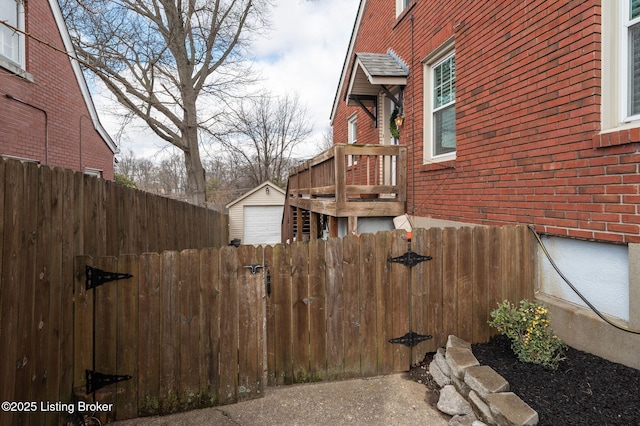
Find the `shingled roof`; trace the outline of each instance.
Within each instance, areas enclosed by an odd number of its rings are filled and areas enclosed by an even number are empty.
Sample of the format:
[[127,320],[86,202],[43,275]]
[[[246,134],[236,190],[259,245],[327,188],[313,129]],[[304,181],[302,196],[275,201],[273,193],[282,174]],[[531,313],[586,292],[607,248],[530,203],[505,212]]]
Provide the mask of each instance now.
[[376,53],[361,52],[355,54],[355,58],[349,79],[349,83],[346,95],[347,104],[355,105],[354,99],[359,99],[361,103],[364,98],[370,101],[376,96],[380,90],[380,86],[405,86],[408,74],[408,69],[395,55],[390,52],[382,54]]

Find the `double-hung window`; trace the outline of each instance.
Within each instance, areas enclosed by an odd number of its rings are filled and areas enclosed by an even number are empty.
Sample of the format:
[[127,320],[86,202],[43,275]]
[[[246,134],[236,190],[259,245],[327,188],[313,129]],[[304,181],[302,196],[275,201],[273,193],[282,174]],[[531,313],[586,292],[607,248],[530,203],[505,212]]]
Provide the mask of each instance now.
[[440,49],[423,60],[425,80],[425,113],[424,118],[425,140],[424,159],[427,163],[435,161],[446,161],[455,159],[456,153],[456,112],[455,108],[456,94],[456,68],[455,53],[453,49],[453,42],[449,41]]
[[432,67],[433,96],[433,111],[432,115],[433,123],[433,152],[434,156],[438,156],[455,152],[456,147],[455,122],[455,55],[451,54]]
[[628,65],[626,66],[628,75],[626,79],[628,87],[629,98],[627,102],[627,117],[640,118],[640,0],[628,0],[628,11],[626,15],[624,30],[626,32]]
[[24,39],[22,34],[14,29],[24,30],[24,7],[23,0],[0,0],[0,60],[0,64],[9,61],[9,65],[17,66],[20,69],[24,69],[25,65],[24,54]]

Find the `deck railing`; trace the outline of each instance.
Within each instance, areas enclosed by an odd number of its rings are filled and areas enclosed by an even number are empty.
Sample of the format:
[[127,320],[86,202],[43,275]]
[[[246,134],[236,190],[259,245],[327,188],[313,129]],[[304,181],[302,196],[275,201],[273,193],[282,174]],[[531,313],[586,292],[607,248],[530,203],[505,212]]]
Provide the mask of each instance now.
[[337,144],[315,157],[305,162],[290,171],[288,182],[284,222],[292,218],[291,207],[332,217],[365,217],[396,216],[405,213],[406,199],[406,186],[407,152],[406,147],[397,145],[369,145]]

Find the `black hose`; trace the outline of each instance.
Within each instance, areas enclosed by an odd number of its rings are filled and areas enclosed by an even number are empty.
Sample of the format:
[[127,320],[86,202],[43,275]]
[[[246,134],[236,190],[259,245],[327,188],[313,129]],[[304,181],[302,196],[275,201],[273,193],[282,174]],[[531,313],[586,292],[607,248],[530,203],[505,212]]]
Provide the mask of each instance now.
[[547,258],[553,267],[559,275],[580,298],[592,311],[608,324],[620,330],[634,334],[640,334],[640,330],[631,329],[620,325],[616,324],[607,318],[594,306],[587,300],[569,280],[560,270],[551,257],[539,235],[535,230],[532,225],[528,225],[528,227],[534,235]]

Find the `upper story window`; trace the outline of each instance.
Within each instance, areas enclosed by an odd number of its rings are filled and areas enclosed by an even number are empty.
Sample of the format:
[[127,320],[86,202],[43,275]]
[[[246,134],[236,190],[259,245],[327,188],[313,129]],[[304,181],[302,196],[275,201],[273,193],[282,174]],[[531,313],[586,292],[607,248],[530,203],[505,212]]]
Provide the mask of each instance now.
[[396,17],[397,17],[410,5],[413,0],[396,0]]
[[[358,116],[354,115],[348,119],[348,144],[357,144],[357,117]],[[357,156],[353,155],[349,155],[347,159],[347,165],[351,166],[352,165],[357,163]]]
[[19,69],[25,69],[24,46],[24,36],[1,22],[5,22],[9,25],[20,30],[24,30],[24,7],[23,0],[0,0],[0,30],[0,65],[8,61],[10,65],[18,66]]
[[620,130],[640,125],[640,0],[614,0],[602,2],[602,89],[601,101],[602,131]]
[[453,42],[451,41],[424,60],[425,74],[425,115],[424,120],[425,126],[425,139],[424,160],[428,162],[435,161],[445,161],[455,159],[456,151],[456,113],[455,109],[456,87],[456,69],[455,54],[453,50]]
[[626,37],[628,44],[628,73],[627,82],[629,86],[629,95],[627,116],[634,118],[640,118],[640,0],[629,0],[629,9],[627,15],[627,19],[624,26],[627,33]]

